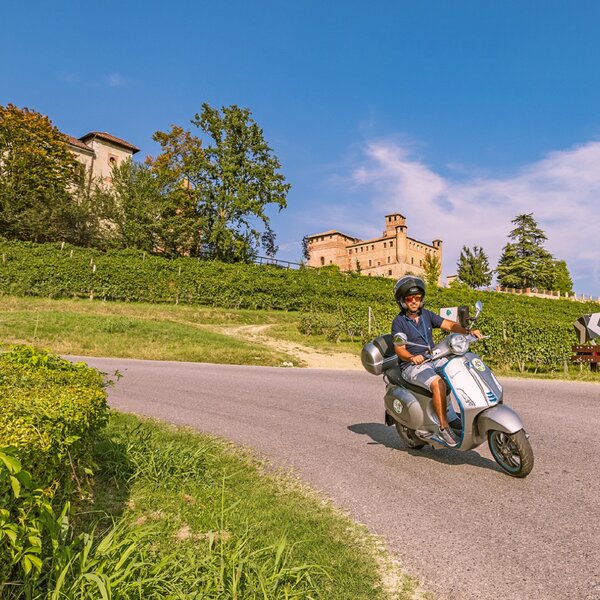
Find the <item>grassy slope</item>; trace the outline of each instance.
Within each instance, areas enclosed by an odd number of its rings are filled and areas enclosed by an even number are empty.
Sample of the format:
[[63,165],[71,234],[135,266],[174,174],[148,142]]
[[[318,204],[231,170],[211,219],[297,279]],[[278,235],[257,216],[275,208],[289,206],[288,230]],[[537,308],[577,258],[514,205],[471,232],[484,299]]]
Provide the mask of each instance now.
[[[96,458],[102,476],[97,482],[94,505],[86,508],[78,526],[99,525],[98,514],[121,515],[126,522],[149,531],[138,549],[140,553],[149,551],[178,566],[178,573],[184,573],[203,565],[203,578],[214,578],[213,585],[234,586],[232,576],[237,566],[250,570],[252,562],[268,564],[276,553],[275,549],[284,539],[287,568],[307,571],[310,580],[298,584],[299,598],[349,599],[376,599],[391,597],[382,589],[380,572],[384,554],[367,532],[300,484],[246,454],[210,437],[125,415],[113,414],[106,437],[97,443]],[[412,598],[417,583],[406,577],[399,577],[396,598]],[[176,574],[171,577],[178,586],[190,585],[189,578]],[[210,555],[221,556],[220,564],[214,573]],[[230,590],[223,590],[222,598],[236,597]],[[264,597],[247,592],[239,598]],[[182,587],[183,598],[189,590]],[[268,594],[266,598],[284,597]]]
[[276,366],[292,358],[283,353],[216,332],[221,327],[271,323],[288,324],[291,320],[290,313],[217,309],[197,307],[75,300],[54,300],[0,296],[0,338],[5,344],[16,343],[34,344],[60,354],[69,354],[164,360]]
[[[234,331],[240,327],[268,324],[268,337],[301,344],[326,353],[346,352],[359,354],[362,344],[358,341],[333,342],[320,335],[306,335],[299,332],[300,313],[271,310],[232,309],[215,307],[60,299],[49,299],[0,295],[0,338],[5,346],[11,343],[31,344],[62,354],[237,364],[280,366],[284,361],[302,365],[297,359],[256,342],[246,341]],[[552,373],[522,373],[496,367],[496,372],[501,375],[549,378],[567,378],[598,382],[598,374],[572,364],[567,375],[562,369]],[[508,306],[524,304],[535,306],[535,299],[505,297],[498,294],[481,293],[489,313],[500,305]],[[577,304],[564,301],[552,305],[558,312],[580,310]]]

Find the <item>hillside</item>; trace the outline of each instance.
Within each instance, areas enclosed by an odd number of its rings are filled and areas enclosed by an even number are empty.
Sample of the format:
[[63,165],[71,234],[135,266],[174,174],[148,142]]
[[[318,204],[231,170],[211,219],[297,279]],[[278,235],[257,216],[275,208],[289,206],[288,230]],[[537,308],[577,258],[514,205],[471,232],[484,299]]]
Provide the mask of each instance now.
[[[334,341],[345,340],[363,341],[387,330],[397,309],[392,299],[393,280],[342,273],[333,268],[288,270],[266,265],[227,264],[190,258],[167,259],[135,251],[102,252],[57,244],[38,245],[29,243],[0,241],[0,293],[19,296],[37,296],[49,298],[89,298],[98,300],[200,305],[240,309],[260,309],[299,312],[299,331],[306,335],[321,334]],[[426,305],[436,313],[442,306],[471,305],[479,298],[485,306],[479,327],[493,337],[480,345],[480,350],[491,363],[503,368],[525,371],[554,371],[563,370],[576,340],[573,321],[583,314],[599,311],[599,304],[560,300],[549,300],[454,288],[429,290]]]

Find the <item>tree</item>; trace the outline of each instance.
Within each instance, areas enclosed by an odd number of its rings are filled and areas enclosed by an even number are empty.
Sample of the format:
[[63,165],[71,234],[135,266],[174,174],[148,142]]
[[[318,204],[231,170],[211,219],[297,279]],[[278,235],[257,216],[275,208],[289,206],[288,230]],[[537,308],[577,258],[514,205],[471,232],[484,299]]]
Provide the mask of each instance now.
[[572,293],[573,284],[567,265],[565,261],[555,260],[554,265],[553,282],[551,288],[552,290],[559,291],[563,294]]
[[308,262],[310,260],[309,235],[305,235],[302,239],[302,257],[304,261]]
[[0,234],[10,239],[19,239],[40,242],[68,239],[74,218],[76,221],[82,209],[76,206],[71,194],[76,187],[81,174],[81,167],[68,146],[65,136],[54,126],[48,118],[34,111],[9,104],[0,108]]
[[76,185],[71,188],[69,201],[63,205],[64,212],[58,216],[61,224],[61,231],[55,238],[80,246],[106,249],[114,244],[113,239],[115,235],[114,219],[115,207],[113,195],[100,180],[92,180],[82,169]]
[[509,234],[509,238],[515,241],[505,245],[497,267],[498,279],[501,286],[520,289],[533,288],[551,289],[555,269],[552,255],[542,247],[547,238],[543,230],[538,227],[532,213],[517,216],[511,222],[517,226]]
[[270,256],[276,253],[275,237],[265,210],[268,205],[275,204],[280,210],[286,207],[286,196],[291,186],[278,171],[280,163],[264,139],[262,131],[252,118],[249,110],[232,105],[218,110],[205,103],[191,122],[203,132],[208,143],[177,126],[173,126],[169,132],[156,132],[152,138],[161,145],[162,153],[149,163],[165,198],[170,221],[165,230],[176,235],[170,250],[230,262],[251,260],[262,246]]
[[152,173],[148,165],[136,163],[128,159],[112,169],[112,191],[115,209],[113,219],[116,231],[115,241],[118,246],[124,248],[134,248],[152,252],[165,246],[163,227],[164,223],[162,209],[166,201],[161,194],[157,180]]
[[457,264],[458,268],[457,273],[459,280],[472,288],[477,288],[489,286],[492,278],[493,271],[489,269],[488,257],[481,247],[474,246],[472,250],[463,245],[463,247]]
[[426,284],[430,286],[437,286],[441,275],[441,262],[439,258],[436,254],[432,253],[427,253],[424,262],[423,266],[424,270],[424,279]]

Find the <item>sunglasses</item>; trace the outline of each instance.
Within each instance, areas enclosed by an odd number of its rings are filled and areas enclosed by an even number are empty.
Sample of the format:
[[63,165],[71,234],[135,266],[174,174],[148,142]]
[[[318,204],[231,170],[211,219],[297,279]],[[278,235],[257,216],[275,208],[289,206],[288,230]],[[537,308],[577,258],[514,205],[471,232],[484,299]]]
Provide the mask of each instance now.
[[413,295],[408,295],[404,297],[404,299],[406,302],[421,301],[423,297],[421,294],[417,294]]

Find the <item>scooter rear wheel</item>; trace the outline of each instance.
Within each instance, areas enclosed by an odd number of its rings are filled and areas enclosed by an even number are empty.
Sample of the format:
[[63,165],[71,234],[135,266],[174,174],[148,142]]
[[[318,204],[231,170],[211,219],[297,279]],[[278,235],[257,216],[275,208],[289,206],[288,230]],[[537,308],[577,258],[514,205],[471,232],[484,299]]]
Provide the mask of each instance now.
[[415,434],[414,430],[408,428],[402,425],[395,421],[395,426],[399,436],[404,444],[406,446],[410,449],[422,449],[425,445]]
[[488,441],[491,452],[498,465],[508,474],[515,477],[524,478],[530,473],[534,465],[534,458],[532,448],[523,429],[510,435],[496,430],[488,431]]

